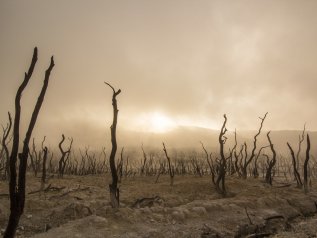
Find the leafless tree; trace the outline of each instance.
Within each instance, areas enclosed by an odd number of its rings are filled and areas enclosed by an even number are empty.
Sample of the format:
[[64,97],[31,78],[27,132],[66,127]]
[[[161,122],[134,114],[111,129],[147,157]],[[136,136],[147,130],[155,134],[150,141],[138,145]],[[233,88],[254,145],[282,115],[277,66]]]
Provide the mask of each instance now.
[[118,113],[117,101],[116,97],[121,93],[121,89],[120,89],[116,91],[109,83],[105,82],[105,84],[109,86],[112,89],[113,93],[112,97],[113,115],[113,122],[111,126],[111,139],[112,147],[110,156],[109,160],[110,162],[110,166],[112,177],[112,182],[109,186],[110,194],[110,201],[113,208],[118,208],[119,206],[119,188],[117,187],[118,179],[117,171],[115,163],[115,158],[117,149],[116,132]]
[[174,168],[171,164],[171,160],[167,153],[167,152],[164,142],[163,143],[163,150],[167,159],[168,163],[168,166],[170,178],[170,185],[173,186],[174,182],[174,174],[175,176]]
[[310,138],[308,134],[307,135],[307,142],[306,157],[304,163],[304,188],[305,192],[308,192],[308,164],[310,157],[310,149],[311,145],[310,144]]
[[296,160],[296,158],[293,150],[290,144],[287,141],[287,145],[290,151],[292,159],[293,171],[294,176],[297,183],[297,187],[300,188],[302,188],[303,184],[301,178],[301,177],[297,169]]
[[41,146],[42,151],[43,155],[42,170],[42,174],[41,181],[43,185],[42,187],[43,187],[46,181],[46,167],[48,152],[48,148],[45,146],[44,148],[44,144],[46,137],[47,136],[44,136]]
[[276,152],[274,148],[274,146],[271,141],[270,134],[270,130],[267,134],[267,138],[269,142],[270,146],[273,156],[271,160],[268,160],[268,167],[266,173],[266,180],[265,178],[266,183],[270,184],[271,186],[272,184],[273,179],[272,176],[272,172],[274,165],[275,167],[276,161]]
[[[263,126],[264,121],[268,113],[266,113],[263,118],[260,118],[261,122],[259,129],[257,133],[254,137],[253,146],[250,157],[248,159],[246,156],[242,167],[242,176],[245,180],[247,177],[247,170],[249,165],[252,161],[254,158],[256,154],[255,153],[257,146],[257,138],[260,134]],[[245,146],[246,147],[246,143]],[[246,149],[248,148],[244,148]],[[244,150],[246,151],[248,150]]]
[[220,159],[218,165],[218,172],[217,177],[215,181],[215,186],[218,193],[225,197],[227,193],[226,188],[225,181],[227,165],[227,158],[225,157],[224,150],[224,145],[226,142],[227,138],[225,135],[225,134],[227,131],[226,125],[227,121],[227,118],[225,114],[224,115],[224,121],[222,127],[220,131],[219,137],[218,139],[220,147]]
[[7,145],[8,141],[7,142],[12,126],[12,120],[10,112],[8,112],[9,123],[7,125],[5,129],[3,126],[3,136],[1,141],[2,143],[2,149],[4,153],[1,152],[1,155],[4,154],[3,160],[4,172],[4,177],[5,179],[9,179],[10,175],[10,171],[9,154],[9,150]]
[[[37,60],[37,49],[35,46],[32,59],[31,64],[28,71],[25,75],[24,79],[22,83],[18,88],[15,100],[15,114],[13,130],[13,137],[12,148],[10,158],[10,180],[9,184],[10,202],[10,214],[8,224],[4,234],[4,238],[11,238],[15,236],[16,231],[20,218],[24,211],[25,197],[26,173],[27,162],[29,149],[29,144],[36,121],[43,102],[48,85],[51,72],[55,64],[54,63],[53,57],[51,57],[50,65],[49,66],[45,73],[44,83],[32,114],[30,122],[23,143],[22,153],[18,153],[19,147],[19,143],[20,135],[19,137],[20,121],[21,107],[20,102],[22,94],[28,83],[33,73]],[[17,179],[17,173],[16,168],[17,158],[18,156],[20,161],[19,167],[18,182]]]
[[258,169],[258,163],[257,163],[263,149],[270,147],[270,145],[266,146],[264,146],[260,148],[260,149],[255,157],[254,162],[253,174],[254,178],[258,178],[259,174]]
[[298,150],[296,156],[296,169],[299,170],[300,164],[300,156],[301,148],[302,144],[305,139],[306,125],[305,123],[304,126],[304,127],[301,135],[299,135],[298,142]]
[[37,153],[39,152],[36,150],[35,140],[33,137],[32,149],[33,150],[29,151],[30,161],[31,159],[31,164],[34,174],[35,177],[37,177],[37,174],[40,168],[41,158],[41,153]]
[[143,143],[141,147],[143,154],[143,159],[142,163],[141,167],[142,165],[141,169],[140,174],[143,175],[145,171],[145,168],[147,160],[147,156],[144,150],[143,145]]
[[65,137],[63,133],[62,135],[62,139],[59,144],[59,149],[61,153],[61,156],[59,160],[58,173],[59,177],[63,177],[65,169],[67,162],[68,161],[72,146],[73,142],[73,138],[69,138],[70,142],[69,148],[65,151],[62,146],[65,140]]

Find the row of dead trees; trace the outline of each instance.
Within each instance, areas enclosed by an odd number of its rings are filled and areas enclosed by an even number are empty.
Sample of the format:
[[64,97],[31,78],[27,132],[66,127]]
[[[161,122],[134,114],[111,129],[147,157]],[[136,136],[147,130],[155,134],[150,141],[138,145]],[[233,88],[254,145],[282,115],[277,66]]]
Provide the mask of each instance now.
[[[164,150],[165,145],[164,143],[162,152],[151,150],[148,154],[142,144],[140,155],[135,155],[131,158],[124,152],[124,148],[121,149],[121,153],[117,156],[116,161],[118,177],[119,182],[124,178],[139,176],[155,176],[158,182],[160,175],[193,175],[200,176],[211,175],[215,168],[213,165],[219,161],[215,154],[209,154],[203,144],[201,143],[203,149],[201,153],[194,151],[186,153],[172,150],[172,154],[168,153],[169,163]],[[45,148],[45,137],[38,149],[34,142],[30,144],[29,159],[27,166],[27,170],[33,173],[35,177],[41,177],[45,182],[45,178],[55,176],[62,178],[65,175],[91,175],[106,174],[110,172],[110,169],[105,148],[100,151],[90,151],[89,146],[82,150],[75,151],[72,147],[72,137],[66,144],[66,139],[62,137],[60,143],[61,150],[50,152],[52,150]],[[244,143],[239,150],[235,152],[236,145],[230,150],[234,152],[226,154],[228,166],[227,173],[230,176],[236,176],[240,178],[252,177],[256,178],[261,177],[265,178],[267,169],[271,167],[271,175],[280,177],[284,176],[287,181],[293,173],[293,165],[294,163],[298,176],[304,177],[302,172],[298,167],[304,164],[297,163],[296,154],[294,153],[295,159],[293,164],[291,159],[276,155],[276,162],[275,166],[269,166],[270,162],[266,153],[270,145],[261,147],[255,155],[252,163],[245,168],[248,152]],[[316,177],[317,165],[315,161],[315,164],[308,164],[308,173],[312,177]],[[1,178],[5,178],[5,171],[2,170]],[[303,185],[302,179],[297,179],[299,184]],[[1,162],[5,165],[5,157]],[[241,171],[245,171],[245,176]]]
[[[191,175],[202,176],[211,175],[215,168],[213,165],[219,161],[215,153],[209,155],[202,142],[202,153],[195,151],[185,153],[173,150],[171,154],[168,152],[169,163],[164,150],[164,146],[167,154],[167,148],[164,143],[163,151],[153,150],[148,153],[142,144],[139,155],[132,154],[131,159],[129,156],[130,152],[125,152],[123,147],[116,159],[116,166],[119,182],[125,178],[140,176],[155,176],[155,181],[158,181],[161,175]],[[72,138],[70,138],[66,144],[66,139],[62,137],[60,143],[62,150],[52,151],[48,148],[45,157],[45,137],[39,146],[36,146],[34,140],[30,147],[29,159],[27,166],[27,170],[33,173],[35,177],[45,178],[55,176],[62,178],[65,175],[96,175],[109,173],[110,169],[105,147],[98,151],[91,151],[88,146],[83,150],[80,149],[76,151],[72,148]],[[252,177],[256,178],[261,177],[265,178],[267,170],[270,166],[270,161],[267,154],[270,145],[264,146],[257,151],[252,163],[245,167],[248,154],[244,143],[239,150],[235,152],[236,145],[225,156],[227,157],[228,168],[226,172],[229,176],[235,176],[241,178]],[[272,166],[271,173],[273,177],[284,177],[288,181],[293,173],[293,165],[291,159],[276,155],[276,165]],[[317,163],[313,160],[307,167],[308,174],[312,177],[317,177]],[[297,169],[299,166],[295,158],[295,168],[298,172],[299,176],[303,177],[303,171]],[[4,170],[2,170],[2,175],[4,179]],[[299,165],[302,168],[304,161]],[[244,170],[246,175],[241,172]],[[42,175],[46,172],[46,176]],[[299,179],[299,185],[301,180]]]

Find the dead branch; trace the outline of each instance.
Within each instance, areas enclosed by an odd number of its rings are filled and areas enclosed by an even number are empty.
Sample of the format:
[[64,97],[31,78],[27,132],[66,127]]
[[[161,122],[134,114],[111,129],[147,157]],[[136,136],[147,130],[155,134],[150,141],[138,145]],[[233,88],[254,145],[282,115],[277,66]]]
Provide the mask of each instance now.
[[111,204],[113,208],[118,208],[119,206],[119,188],[117,187],[118,179],[117,171],[115,163],[115,157],[117,149],[116,132],[117,124],[118,112],[117,101],[116,97],[121,93],[121,89],[120,88],[117,92],[113,87],[113,86],[106,82],[103,82],[107,85],[112,89],[113,93],[112,97],[113,115],[113,122],[110,128],[111,128],[111,139],[112,147],[110,157],[109,159],[112,178],[112,182],[109,186],[110,194],[110,198]]

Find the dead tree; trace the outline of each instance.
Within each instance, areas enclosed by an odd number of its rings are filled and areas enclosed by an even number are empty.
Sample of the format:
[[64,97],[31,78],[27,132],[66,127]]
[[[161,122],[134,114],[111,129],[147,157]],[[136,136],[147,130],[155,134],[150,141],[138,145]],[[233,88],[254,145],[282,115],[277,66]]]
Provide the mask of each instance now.
[[[24,211],[25,197],[26,173],[27,162],[29,149],[29,144],[36,121],[43,102],[48,85],[51,72],[54,66],[54,61],[52,56],[49,66],[45,73],[44,83],[32,114],[30,122],[23,143],[22,153],[18,155],[20,135],[19,137],[20,122],[21,108],[20,102],[22,94],[28,83],[32,75],[35,65],[37,61],[37,49],[35,46],[32,59],[31,64],[28,71],[25,75],[24,79],[22,83],[18,88],[15,100],[15,114],[13,130],[13,140],[11,153],[10,158],[10,180],[9,184],[10,202],[10,214],[8,224],[4,234],[4,238],[11,238],[15,236],[16,231],[20,218]],[[17,179],[17,175],[16,166],[18,156],[19,160],[20,160],[18,177]]]
[[307,142],[306,157],[304,163],[304,188],[305,192],[308,192],[308,172],[307,167],[308,169],[308,164],[310,157],[310,138],[308,134],[307,135]]
[[267,134],[267,136],[270,146],[273,156],[271,160],[268,159],[268,169],[267,167],[265,182],[271,185],[272,185],[272,180],[273,182],[272,176],[272,172],[274,165],[275,167],[276,161],[276,152],[274,148],[274,145],[272,143],[269,134],[270,136],[270,130]]
[[171,164],[171,161],[169,156],[168,156],[166,148],[164,142],[163,143],[163,150],[167,159],[168,163],[169,172],[170,178],[170,186],[173,186],[174,181],[174,177],[175,173],[174,172],[174,168]]
[[62,147],[63,142],[64,144],[65,138],[64,134],[62,134],[62,139],[59,144],[59,148],[61,153],[61,157],[59,161],[58,176],[62,178],[63,177],[66,165],[67,162],[71,151],[73,140],[73,138],[70,139],[70,144],[68,150],[65,151]]
[[42,175],[41,181],[44,185],[46,181],[46,165],[48,150],[49,149],[45,146],[43,150],[43,160]]
[[48,148],[45,146],[44,148],[44,144],[46,137],[44,136],[42,143],[42,147],[41,145],[42,149],[43,156],[42,169],[42,176],[41,181],[43,185],[45,184],[46,180],[46,165],[48,152]]
[[164,161],[160,161],[159,164],[160,164],[157,174],[156,178],[155,183],[159,183],[158,182],[160,175],[164,173],[165,171],[166,162]]
[[297,187],[300,188],[302,188],[303,184],[301,178],[301,177],[297,169],[296,160],[294,152],[290,144],[287,141],[287,145],[290,151],[292,159],[293,171],[294,176],[297,183]]
[[35,143],[35,139],[33,138],[32,148],[32,152],[30,151],[29,150],[30,161],[31,159],[31,164],[34,174],[35,177],[37,177],[38,170],[40,169],[40,165],[41,159],[40,153],[37,152]]
[[141,161],[142,164],[141,167],[142,165],[141,169],[140,174],[143,175],[145,171],[145,168],[147,160],[147,156],[144,150],[143,145],[143,143],[141,147],[143,154],[143,161]]
[[[208,165],[210,170],[210,174],[214,175],[214,173],[213,173],[215,169],[214,168],[213,162],[212,159],[212,153],[208,154],[207,150],[202,142],[200,142],[205,153],[207,162]],[[213,180],[214,182],[214,178],[213,176]]]
[[10,171],[9,154],[9,150],[7,146],[7,140],[11,130],[12,126],[12,120],[10,112],[8,112],[9,122],[6,128],[3,128],[3,132],[2,143],[2,148],[4,151],[5,158],[4,156],[3,160],[4,158],[4,177],[5,179],[9,179],[10,175]]
[[[235,170],[238,175],[238,177],[242,177],[242,173],[241,171],[242,165],[243,153],[245,144],[243,144],[240,149],[238,154],[236,150],[237,149],[235,149],[233,154],[235,158],[234,167],[235,165]],[[241,156],[241,160],[240,158]]]
[[253,173],[254,178],[258,178],[259,174],[258,170],[258,166],[257,162],[261,154],[262,150],[268,147],[270,147],[270,145],[266,146],[261,147],[256,156],[254,160],[254,164]]
[[296,156],[296,167],[297,165],[296,169],[299,170],[300,164],[300,158],[301,146],[305,138],[306,124],[304,124],[304,128],[301,135],[299,135],[298,150]]
[[118,176],[116,167],[115,162],[115,158],[117,149],[116,132],[118,113],[117,101],[116,97],[121,93],[121,89],[120,89],[116,91],[109,83],[105,82],[106,86],[107,85],[112,89],[113,93],[112,97],[113,115],[113,122],[110,128],[111,128],[111,139],[112,147],[110,157],[109,159],[112,178],[112,182],[109,186],[110,194],[110,199],[111,205],[114,209],[119,207],[119,188],[117,187],[118,181]]
[[253,146],[250,157],[247,160],[246,158],[242,167],[242,176],[245,180],[247,177],[247,169],[249,164],[251,163],[255,156],[255,152],[257,147],[257,138],[260,134],[263,126],[264,121],[268,113],[266,113],[263,118],[260,118],[261,122],[259,129],[257,133],[254,137]]
[[[234,146],[232,150],[232,154],[233,156],[231,156],[230,160],[229,171],[230,173],[228,174],[233,175],[236,173],[240,174],[239,173],[238,170],[239,170],[236,165],[237,165],[238,161],[238,157],[236,152],[237,144],[237,137],[236,128],[234,133],[235,137],[235,142]],[[233,161],[233,157],[234,155],[235,161]]]
[[225,183],[225,179],[227,167],[226,158],[224,152],[224,144],[226,143],[227,137],[225,137],[225,134],[227,131],[226,127],[227,119],[226,115],[224,113],[224,121],[222,127],[220,131],[219,137],[218,139],[220,147],[220,157],[218,169],[217,180],[216,178],[215,183],[216,191],[224,197],[225,197],[227,193]]

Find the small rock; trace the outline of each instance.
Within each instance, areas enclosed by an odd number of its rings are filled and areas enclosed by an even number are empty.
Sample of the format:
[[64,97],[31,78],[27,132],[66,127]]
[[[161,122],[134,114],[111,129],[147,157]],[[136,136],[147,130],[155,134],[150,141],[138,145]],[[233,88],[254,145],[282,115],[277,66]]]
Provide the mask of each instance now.
[[207,212],[205,208],[203,207],[194,207],[193,206],[192,211],[198,215],[203,216],[207,214]]
[[28,220],[29,219],[32,218],[32,215],[30,214],[26,216]]
[[185,216],[183,212],[181,211],[174,211],[173,213],[172,211],[172,216],[173,220],[180,221],[178,222],[183,222],[185,220]]
[[146,208],[140,208],[140,211],[145,214],[150,215],[152,212],[150,208],[148,207],[144,207]]

